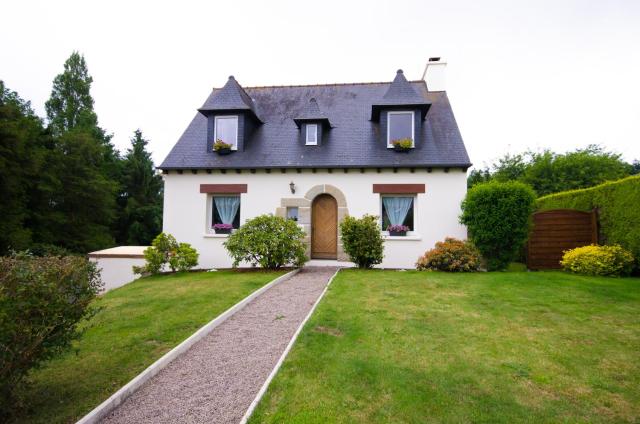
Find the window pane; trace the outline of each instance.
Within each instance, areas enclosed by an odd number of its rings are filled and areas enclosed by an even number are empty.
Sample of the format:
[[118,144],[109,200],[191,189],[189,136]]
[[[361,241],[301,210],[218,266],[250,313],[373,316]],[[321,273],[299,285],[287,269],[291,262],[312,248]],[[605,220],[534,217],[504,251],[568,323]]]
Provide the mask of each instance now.
[[389,134],[388,144],[391,144],[393,141],[406,138],[414,139],[413,130],[413,113],[407,112],[409,113],[389,113]]
[[212,200],[212,226],[216,224],[232,224],[234,228],[239,228],[240,220],[240,196],[214,196]]
[[288,207],[287,210],[287,218],[296,221],[298,221],[298,207]]
[[216,117],[215,122],[215,141],[220,140],[235,147],[237,147],[237,132],[238,122],[237,117]]
[[317,144],[317,125],[315,124],[308,124],[306,127],[306,144]]
[[404,197],[382,196],[382,230],[386,232],[389,225],[404,225],[409,227],[409,231],[414,231],[414,198],[405,196]]

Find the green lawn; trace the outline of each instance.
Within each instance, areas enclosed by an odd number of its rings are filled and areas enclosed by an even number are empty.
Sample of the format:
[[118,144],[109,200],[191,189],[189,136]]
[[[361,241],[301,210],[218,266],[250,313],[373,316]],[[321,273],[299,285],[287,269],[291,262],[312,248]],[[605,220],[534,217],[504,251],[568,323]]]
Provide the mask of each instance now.
[[103,309],[89,323],[85,333],[73,351],[60,358],[47,363],[45,367],[33,373],[30,379],[31,385],[24,394],[24,401],[29,409],[20,418],[19,422],[73,422],[91,410],[165,353],[185,339],[206,323],[254,291],[284,272],[251,272],[220,271],[214,272],[182,273],[144,278],[107,293],[95,303]]
[[483,422],[487,423],[540,422],[640,422],[640,279],[591,278],[569,275],[558,272],[525,272],[457,274],[381,271],[342,270],[334,281],[253,416],[251,422],[294,423]]

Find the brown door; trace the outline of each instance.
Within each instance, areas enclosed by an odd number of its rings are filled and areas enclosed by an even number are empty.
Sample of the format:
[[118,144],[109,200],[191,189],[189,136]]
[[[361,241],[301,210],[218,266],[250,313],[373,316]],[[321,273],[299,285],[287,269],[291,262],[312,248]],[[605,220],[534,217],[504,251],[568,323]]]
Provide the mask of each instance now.
[[332,196],[325,194],[315,197],[312,207],[312,229],[311,240],[312,238],[311,255],[312,258],[326,259],[337,259],[337,202]]

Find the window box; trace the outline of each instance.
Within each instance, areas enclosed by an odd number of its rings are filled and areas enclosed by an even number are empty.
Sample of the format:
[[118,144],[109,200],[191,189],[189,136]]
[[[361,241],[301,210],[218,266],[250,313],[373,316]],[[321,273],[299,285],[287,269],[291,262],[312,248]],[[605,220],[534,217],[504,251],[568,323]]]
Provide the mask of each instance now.
[[233,226],[230,224],[215,224],[213,227],[216,234],[229,234],[233,231]]
[[213,148],[216,153],[220,155],[227,155],[231,153],[232,153],[232,148],[233,146],[222,141],[222,140],[219,139],[214,143]]
[[390,236],[399,236],[403,237],[406,236],[408,230],[409,232],[409,227],[404,225],[389,225],[387,228],[387,232],[388,231]]
[[408,152],[413,148],[413,140],[409,138],[404,138],[406,139],[401,139],[392,141],[392,144],[394,151],[399,152],[407,153]]

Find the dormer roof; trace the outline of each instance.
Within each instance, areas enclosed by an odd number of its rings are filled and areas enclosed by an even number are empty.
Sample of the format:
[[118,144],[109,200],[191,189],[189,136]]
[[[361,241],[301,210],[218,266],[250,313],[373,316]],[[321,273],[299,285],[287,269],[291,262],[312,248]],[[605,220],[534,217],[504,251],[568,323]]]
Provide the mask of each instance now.
[[197,110],[205,116],[215,112],[223,112],[244,111],[248,113],[260,122],[262,122],[257,115],[255,105],[252,99],[235,79],[234,76],[229,76],[227,83],[221,89],[216,91],[214,95],[209,98],[202,107]]
[[304,108],[297,117],[293,118],[294,121],[298,127],[305,122],[319,122],[331,128],[331,124],[328,117],[320,108],[316,100],[313,96],[307,103]]
[[422,119],[424,120],[431,103],[418,93],[406,79],[401,69],[398,69],[396,76],[384,95],[372,105],[371,114],[371,120],[375,121],[379,120],[380,110],[396,107],[419,109],[422,113]]

